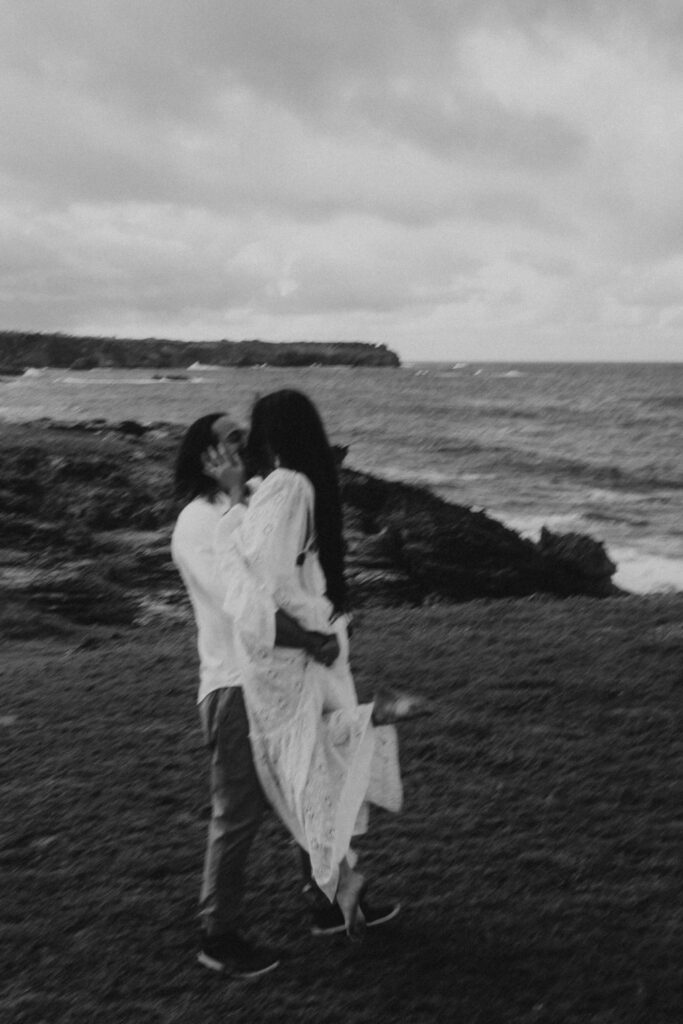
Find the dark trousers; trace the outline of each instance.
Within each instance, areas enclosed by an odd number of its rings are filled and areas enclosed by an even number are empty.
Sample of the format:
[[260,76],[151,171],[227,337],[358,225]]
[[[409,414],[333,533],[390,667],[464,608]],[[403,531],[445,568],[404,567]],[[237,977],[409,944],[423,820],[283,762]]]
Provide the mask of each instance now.
[[241,687],[229,687],[210,692],[198,707],[206,744],[210,753],[211,811],[198,913],[203,927],[210,934],[217,934],[238,928],[245,883],[246,862],[252,842],[261,822],[267,804],[254,767],[249,735],[249,728]]

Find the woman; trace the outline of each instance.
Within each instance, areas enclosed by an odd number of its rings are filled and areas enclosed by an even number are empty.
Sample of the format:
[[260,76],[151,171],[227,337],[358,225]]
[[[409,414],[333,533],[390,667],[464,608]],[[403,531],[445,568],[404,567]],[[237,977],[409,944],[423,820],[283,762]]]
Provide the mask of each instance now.
[[[349,935],[356,935],[364,925],[359,903],[364,887],[364,877],[354,869],[355,856],[350,852],[350,838],[366,829],[368,801],[397,812],[403,802],[395,731],[391,725],[376,728],[378,721],[395,720],[416,713],[412,705],[405,716],[395,703],[376,710],[372,704],[358,705],[349,665],[341,506],[334,458],[320,417],[311,401],[298,391],[283,390],[260,399],[254,406],[246,457],[251,469],[264,478],[247,506],[236,506],[221,519],[216,539],[221,574],[226,588],[225,607],[235,623],[236,648],[249,720],[254,760],[265,794],[299,845],[308,852],[316,885],[341,908]],[[275,646],[275,616],[279,610],[313,633],[336,638],[331,658],[315,659],[301,649]]]

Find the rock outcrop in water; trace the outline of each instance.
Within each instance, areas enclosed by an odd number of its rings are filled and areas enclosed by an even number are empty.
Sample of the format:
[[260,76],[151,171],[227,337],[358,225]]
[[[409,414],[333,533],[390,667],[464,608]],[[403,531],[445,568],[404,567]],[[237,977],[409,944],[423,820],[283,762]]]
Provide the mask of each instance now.
[[99,367],[143,368],[189,368],[195,363],[220,366],[243,367],[264,365],[281,366],[340,365],[376,367],[399,367],[399,357],[384,345],[359,342],[303,342],[279,343],[256,340],[205,342],[189,342],[155,339],[126,339],[11,332],[0,332],[0,372],[11,373],[31,367],[51,367],[87,370]]
[[[80,622],[129,622],[151,607],[184,608],[186,598],[169,554],[169,537],[177,509],[170,494],[173,457],[184,428],[171,424],[108,423],[102,420],[68,423],[45,420],[32,423],[0,425],[3,472],[0,488],[0,599],[11,599],[17,609],[18,627],[25,611],[35,610]],[[618,593],[611,580],[615,567],[600,544],[585,536],[544,534],[536,544],[481,512],[453,505],[420,488],[383,480],[341,465],[340,472],[348,551],[348,575],[353,604],[401,604],[518,596],[536,593],[605,596]]]

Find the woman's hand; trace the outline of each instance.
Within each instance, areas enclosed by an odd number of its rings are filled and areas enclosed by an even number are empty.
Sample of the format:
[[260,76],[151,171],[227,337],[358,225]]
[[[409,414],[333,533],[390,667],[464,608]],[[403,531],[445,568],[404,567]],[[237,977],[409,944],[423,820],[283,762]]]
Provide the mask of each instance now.
[[245,472],[243,463],[237,451],[231,450],[224,444],[218,444],[217,446],[208,448],[202,455],[202,465],[205,474],[215,480],[221,489],[230,496],[233,503],[239,503],[244,499]]

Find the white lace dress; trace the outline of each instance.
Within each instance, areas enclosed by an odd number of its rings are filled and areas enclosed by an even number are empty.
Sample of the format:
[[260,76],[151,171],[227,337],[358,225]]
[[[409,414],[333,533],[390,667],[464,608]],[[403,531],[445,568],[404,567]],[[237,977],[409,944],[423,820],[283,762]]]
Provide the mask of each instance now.
[[[258,488],[247,509],[238,505],[223,516],[216,535],[219,567],[226,593],[224,607],[234,620],[237,657],[240,667],[255,764],[266,796],[295,839],[310,855],[314,880],[331,900],[337,888],[339,863],[349,852],[350,839],[367,828],[367,802],[395,811],[400,810],[402,799],[396,732],[393,726],[374,727],[371,721],[372,704],[358,704],[348,659],[348,635],[344,616],[331,623],[332,607],[325,595],[325,579],[314,547],[313,518],[314,491],[307,476],[282,468],[274,470]],[[331,669],[320,665],[299,649],[275,647],[275,614],[278,607],[293,617],[306,629],[337,633],[341,652]]]

